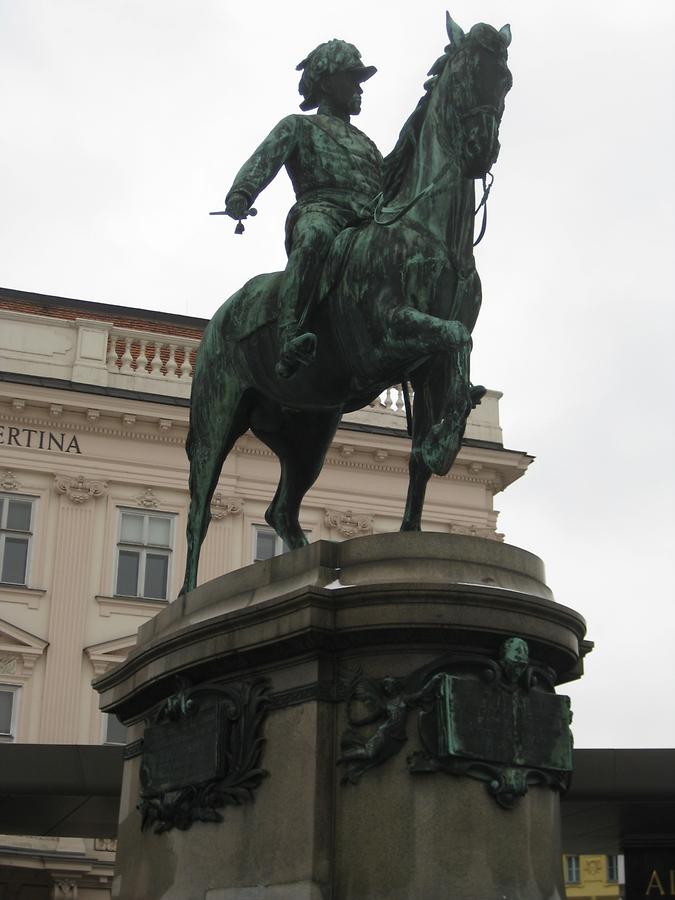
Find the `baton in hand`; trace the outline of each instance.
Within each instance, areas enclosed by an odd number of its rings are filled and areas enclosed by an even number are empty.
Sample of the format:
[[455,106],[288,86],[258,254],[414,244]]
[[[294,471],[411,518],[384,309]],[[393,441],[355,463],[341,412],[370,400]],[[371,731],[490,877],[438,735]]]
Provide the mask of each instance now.
[[[235,228],[235,234],[239,235],[244,233],[245,229],[243,222],[243,219],[239,219]],[[255,217],[257,214],[257,210],[252,206],[247,212],[244,217],[250,216]],[[218,211],[210,212],[209,215],[226,215],[228,214],[226,210],[220,210]]]

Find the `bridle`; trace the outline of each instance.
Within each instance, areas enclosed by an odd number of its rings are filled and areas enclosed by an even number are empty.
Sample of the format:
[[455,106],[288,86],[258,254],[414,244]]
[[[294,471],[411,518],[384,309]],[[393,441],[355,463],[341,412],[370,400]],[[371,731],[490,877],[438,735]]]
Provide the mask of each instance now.
[[[397,207],[385,207],[383,201],[383,193],[378,194],[374,199],[373,221],[378,225],[386,227],[392,225],[398,221],[421,200],[433,193],[439,183],[453,167],[453,162],[447,161],[428,185],[419,192],[409,202]],[[482,178],[483,195],[474,212],[475,217],[483,208],[483,217],[479,234],[477,238],[473,243],[474,248],[483,239],[487,226],[487,203],[494,178],[489,170]],[[490,115],[495,123],[499,113],[496,107],[489,105],[476,106],[457,114],[460,123],[469,118],[479,115],[484,117]],[[443,149],[450,150],[449,146]],[[487,182],[488,175],[491,181]]]

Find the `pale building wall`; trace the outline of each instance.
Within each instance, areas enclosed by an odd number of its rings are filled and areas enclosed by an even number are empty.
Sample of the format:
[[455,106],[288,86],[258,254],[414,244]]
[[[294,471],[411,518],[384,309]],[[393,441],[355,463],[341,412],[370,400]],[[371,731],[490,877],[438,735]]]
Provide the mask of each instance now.
[[[134,643],[137,629],[177,594],[184,570],[188,467],[184,449],[189,411],[190,372],[201,322],[195,319],[178,329],[173,317],[157,317],[135,329],[117,324],[115,308],[46,298],[35,304],[42,314],[30,313],[31,297],[3,291],[0,312],[0,494],[36,498],[27,587],[0,584],[0,684],[20,687],[14,741],[51,743],[101,743],[104,724],[90,680],[125,658]],[[407,439],[402,394],[393,390],[382,403],[346,417],[329,452],[325,468],[303,504],[301,522],[311,539],[341,540],[356,535],[399,529],[407,487]],[[500,394],[492,390],[471,417],[464,446],[450,476],[430,481],[423,525],[425,530],[468,533],[500,541],[493,497],[523,474],[532,459],[527,454],[503,449],[498,406]],[[274,455],[249,433],[241,438],[225,463],[214,500],[212,524],[203,549],[200,582],[253,561],[254,526],[261,526],[276,483],[279,468]],[[120,508],[172,514],[174,529],[167,601],[114,595]],[[80,861],[70,867],[81,897],[107,897],[113,855],[90,841],[79,842]],[[17,839],[0,835],[0,866],[17,866]],[[45,849],[37,839],[25,838],[20,865],[30,864],[26,846],[44,855]],[[145,313],[126,310],[124,318],[143,320]],[[48,850],[58,860],[60,843]],[[53,316],[42,313],[52,300]]]

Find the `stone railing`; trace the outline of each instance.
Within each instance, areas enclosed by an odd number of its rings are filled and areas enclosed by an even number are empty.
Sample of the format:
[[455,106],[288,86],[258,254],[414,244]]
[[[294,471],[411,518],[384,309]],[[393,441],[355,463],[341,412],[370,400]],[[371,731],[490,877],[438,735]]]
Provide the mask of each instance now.
[[125,329],[113,328],[109,331],[106,361],[107,372],[118,375],[164,379],[168,382],[180,380],[182,384],[191,380],[199,340],[161,336],[156,333]]
[[[0,369],[9,372],[30,373],[78,383],[95,385],[164,396],[171,402],[171,398],[189,399],[196,356],[200,343],[198,339],[152,331],[118,327],[112,322],[81,318],[67,320],[0,309]],[[400,385],[389,389],[365,408],[345,415],[345,422],[358,426],[375,426],[405,432],[406,422],[403,392]],[[500,444],[502,437],[499,422],[499,392],[488,391],[480,406],[471,413],[465,437]]]
[[[406,430],[406,417],[404,399],[402,388],[398,385],[390,388],[378,398],[362,409],[345,415],[343,421],[357,425],[394,428],[398,430]],[[502,432],[499,421],[499,400],[502,396],[501,392],[488,390],[480,405],[471,412],[464,437],[491,443],[502,444]],[[412,391],[408,387],[411,409],[413,404]]]

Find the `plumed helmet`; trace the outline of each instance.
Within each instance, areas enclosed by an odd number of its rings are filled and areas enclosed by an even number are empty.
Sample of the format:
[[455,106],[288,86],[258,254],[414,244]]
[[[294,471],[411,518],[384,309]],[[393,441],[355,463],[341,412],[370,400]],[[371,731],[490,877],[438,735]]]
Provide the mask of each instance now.
[[364,66],[361,59],[361,55],[354,45],[338,39],[334,39],[318,45],[295,69],[303,72],[299,85],[299,92],[303,95],[304,99],[300,106],[303,111],[308,111],[315,108],[319,105],[320,96],[318,92],[319,83],[322,76],[334,74],[340,72],[354,72],[359,74],[361,82],[369,79],[378,70],[373,66]]

